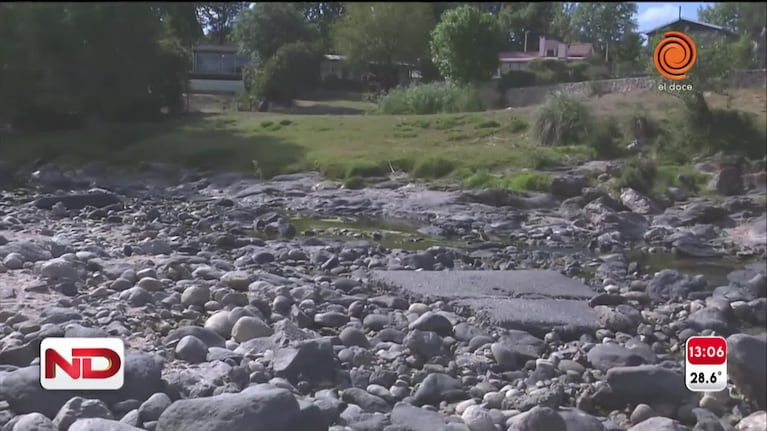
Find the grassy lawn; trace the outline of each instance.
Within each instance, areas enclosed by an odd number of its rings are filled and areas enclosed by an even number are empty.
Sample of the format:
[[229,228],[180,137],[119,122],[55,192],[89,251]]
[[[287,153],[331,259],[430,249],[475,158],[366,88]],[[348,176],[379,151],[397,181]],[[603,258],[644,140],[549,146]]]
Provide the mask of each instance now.
[[[519,109],[468,114],[416,115],[302,115],[298,114],[235,112],[195,114],[155,124],[108,125],[82,130],[3,137],[1,158],[12,163],[26,163],[41,158],[71,163],[93,160],[101,160],[125,166],[133,166],[140,161],[170,162],[189,167],[257,173],[266,176],[318,169],[331,178],[351,178],[382,175],[394,170],[404,170],[421,177],[438,177],[454,172],[471,183],[480,183],[482,172],[512,168],[538,169],[554,163],[594,157],[591,149],[583,146],[545,148],[534,145],[530,132],[536,108]],[[633,95],[606,95],[588,101],[596,114],[622,115],[641,110],[660,117],[679,107],[676,99],[652,91]],[[763,91],[756,96],[752,90],[738,90],[730,100],[711,100],[715,106],[730,106],[764,115],[765,98]],[[361,101],[299,101],[297,105],[304,108],[318,105],[346,109],[366,109],[371,105]],[[544,188],[548,179],[525,174],[502,180],[511,187]]]

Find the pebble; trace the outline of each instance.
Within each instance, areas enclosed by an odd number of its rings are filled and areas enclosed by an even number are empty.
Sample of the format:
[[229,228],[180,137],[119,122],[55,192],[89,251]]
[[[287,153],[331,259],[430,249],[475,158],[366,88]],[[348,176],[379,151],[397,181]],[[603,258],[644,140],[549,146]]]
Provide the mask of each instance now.
[[[745,265],[720,281],[674,269],[651,270],[627,252],[641,238],[660,253],[666,242],[694,252],[696,240],[677,241],[684,234],[731,251],[740,246],[721,243],[717,217],[727,226],[727,210],[706,198],[677,203],[659,214],[635,214],[599,191],[568,192],[569,200],[549,210],[552,214],[573,211],[576,224],[545,219],[550,226],[540,226],[538,209],[515,210],[528,221],[520,225],[499,203],[524,199],[515,195],[480,193],[476,196],[408,188],[351,191],[339,187],[313,192],[308,177],[299,175],[268,182],[223,176],[170,186],[147,177],[137,185],[121,184],[122,204],[102,210],[85,200],[82,211],[53,206],[51,210],[16,204],[18,197],[44,194],[43,190],[0,191],[0,283],[11,288],[0,290],[0,423],[4,430],[173,431],[264,428],[273,431],[355,430],[398,431],[406,429],[465,431],[668,431],[732,422],[736,431],[764,430],[764,343],[765,277],[761,267]],[[446,298],[410,297],[372,285],[369,270],[497,270],[510,268],[545,269],[584,279],[594,294],[583,298],[584,315],[594,313],[592,326],[545,326],[536,320],[515,322],[517,330],[504,329],[490,316],[464,308]],[[39,385],[37,342],[46,337],[121,337],[126,343],[126,382],[122,390],[76,396],[62,391],[44,391]],[[473,242],[465,247],[383,247],[376,243],[389,234],[359,232],[352,228],[313,228],[309,237],[281,211],[287,208],[313,207],[323,214],[363,214],[407,210],[402,197],[419,190],[419,212],[450,215],[433,219],[434,226]],[[678,357],[690,335],[727,334],[733,391],[692,396],[684,386]],[[595,239],[600,256],[555,251],[559,246]],[[478,241],[475,230],[515,240],[515,247]],[[535,300],[531,296],[502,298],[509,301]]]

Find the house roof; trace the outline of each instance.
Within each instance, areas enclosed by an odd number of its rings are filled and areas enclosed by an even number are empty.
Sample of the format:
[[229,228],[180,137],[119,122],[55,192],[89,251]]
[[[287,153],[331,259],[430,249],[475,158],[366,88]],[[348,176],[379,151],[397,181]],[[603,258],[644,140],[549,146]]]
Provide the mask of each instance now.
[[590,43],[580,43],[576,44],[573,44],[567,47],[567,57],[586,57],[590,56],[593,52],[593,45]]
[[684,18],[679,18],[673,21],[645,31],[644,34],[648,35],[652,35],[663,29],[676,24],[687,24],[695,26],[703,27],[708,29],[725,33],[735,35],[736,33],[723,27],[717,26],[712,24],[706,23]]
[[[499,62],[504,63],[524,63],[535,59],[546,58],[555,59],[559,57],[549,57],[541,56],[538,51],[521,52],[517,51],[511,51],[509,52],[503,52],[499,54]],[[576,43],[567,47],[567,60],[579,60],[590,56],[593,52],[593,46],[589,43]],[[552,41],[546,41],[547,43]]]

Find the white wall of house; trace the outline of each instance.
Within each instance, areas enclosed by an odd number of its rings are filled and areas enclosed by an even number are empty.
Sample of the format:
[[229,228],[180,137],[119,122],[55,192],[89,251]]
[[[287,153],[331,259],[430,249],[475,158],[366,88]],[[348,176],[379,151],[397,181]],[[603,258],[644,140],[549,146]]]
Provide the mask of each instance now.
[[502,62],[496,72],[493,78],[500,78],[504,74],[512,70],[527,70],[527,62]]
[[241,80],[227,80],[195,79],[190,79],[190,92],[207,93],[227,93],[232,94],[245,91],[244,82]]

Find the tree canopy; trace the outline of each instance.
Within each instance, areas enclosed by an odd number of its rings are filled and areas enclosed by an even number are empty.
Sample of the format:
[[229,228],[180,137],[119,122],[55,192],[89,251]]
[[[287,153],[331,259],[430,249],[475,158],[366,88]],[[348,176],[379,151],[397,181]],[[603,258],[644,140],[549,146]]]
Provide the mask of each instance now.
[[241,14],[234,27],[234,37],[243,53],[250,55],[254,60],[263,63],[269,60],[278,50],[282,46],[293,42],[313,40],[317,38],[316,28],[306,20],[303,12],[296,3],[258,3],[255,8],[244,10]]
[[444,12],[441,20],[432,33],[431,49],[433,61],[443,75],[450,80],[460,83],[480,82],[489,79],[496,70],[499,64],[498,55],[504,45],[504,37],[497,20],[491,15],[473,6],[464,6]]
[[433,12],[429,3],[348,3],[343,17],[333,25],[333,33],[334,47],[347,58],[349,62],[359,65],[374,63],[378,64],[387,76],[382,77],[385,86],[393,84],[394,65],[401,62],[414,64],[428,55],[430,32],[434,24]]

